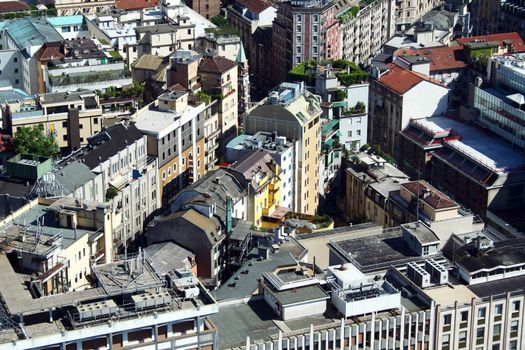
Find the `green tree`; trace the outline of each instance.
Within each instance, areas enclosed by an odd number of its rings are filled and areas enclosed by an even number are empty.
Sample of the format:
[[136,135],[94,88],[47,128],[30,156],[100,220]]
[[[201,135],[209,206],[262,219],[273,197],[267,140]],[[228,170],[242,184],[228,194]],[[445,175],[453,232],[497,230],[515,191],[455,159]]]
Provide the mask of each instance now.
[[59,152],[59,147],[54,136],[45,134],[43,124],[39,124],[32,127],[22,127],[17,130],[14,140],[17,153],[51,157],[57,155]]

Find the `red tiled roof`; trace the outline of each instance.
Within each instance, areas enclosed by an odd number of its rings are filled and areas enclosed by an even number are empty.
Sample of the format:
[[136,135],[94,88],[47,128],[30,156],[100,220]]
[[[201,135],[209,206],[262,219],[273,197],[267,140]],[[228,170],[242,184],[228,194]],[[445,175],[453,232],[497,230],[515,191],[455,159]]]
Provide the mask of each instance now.
[[267,9],[272,4],[264,0],[237,0],[238,3],[251,11],[255,13],[260,13]]
[[158,0],[115,0],[115,7],[124,10],[134,10],[147,8],[156,7],[158,4]]
[[514,47],[514,51],[518,53],[521,52],[525,52],[525,44],[523,40],[517,32],[511,32],[507,33],[504,33],[479,36],[464,38],[460,38],[456,40],[460,45],[463,45],[470,42],[480,41],[489,42],[500,42],[500,46],[504,46],[504,41],[512,41]]
[[25,11],[29,9],[29,7],[26,3],[19,1],[0,1],[0,13],[11,12]]
[[389,71],[383,74],[378,80],[381,84],[401,95],[407,92],[415,86],[423,81],[427,81],[437,85],[445,87],[438,82],[422,74],[409,70],[400,67],[392,63],[388,64]]
[[437,71],[465,68],[467,65],[464,59],[463,47],[459,46],[454,46],[450,47],[429,48],[421,49],[399,49],[395,52],[395,56],[418,56],[430,58],[430,72]]
[[48,43],[50,44],[46,44],[40,48],[36,55],[40,61],[44,62],[52,60],[57,60],[61,59],[65,57],[61,49],[61,45],[56,43]]
[[205,72],[214,73],[223,73],[236,67],[237,67],[237,63],[233,61],[220,56],[204,56],[201,61],[199,65],[199,69]]
[[179,83],[175,83],[177,84],[173,85],[170,87],[169,88],[170,91],[176,91],[185,92],[187,91],[186,88]]
[[[405,188],[417,196],[420,196],[420,199],[427,203],[435,209],[441,209],[453,207],[458,206],[458,204],[447,196],[422,179],[418,181],[413,181],[402,184],[401,186]],[[427,193],[423,194],[425,190]]]

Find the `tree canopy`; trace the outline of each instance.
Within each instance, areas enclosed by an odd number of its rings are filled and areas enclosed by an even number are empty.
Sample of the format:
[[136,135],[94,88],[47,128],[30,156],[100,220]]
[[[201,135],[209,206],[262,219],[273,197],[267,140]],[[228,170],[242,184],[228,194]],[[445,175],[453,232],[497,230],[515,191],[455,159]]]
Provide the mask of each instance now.
[[59,147],[54,136],[45,134],[43,124],[39,124],[32,127],[22,127],[17,130],[14,140],[15,146],[17,153],[51,157],[57,155],[59,152]]

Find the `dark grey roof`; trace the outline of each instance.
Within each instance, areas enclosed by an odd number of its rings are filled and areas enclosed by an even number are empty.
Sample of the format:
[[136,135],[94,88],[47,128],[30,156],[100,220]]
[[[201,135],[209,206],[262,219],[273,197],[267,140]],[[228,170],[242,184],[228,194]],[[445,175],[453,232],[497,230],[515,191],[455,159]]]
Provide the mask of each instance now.
[[294,304],[310,302],[322,299],[328,299],[329,297],[327,293],[318,285],[309,285],[311,286],[300,287],[292,289],[281,291],[275,291],[268,287],[267,289],[278,302],[283,306],[292,305]]
[[141,139],[142,135],[135,125],[117,124],[88,138],[89,145],[83,149],[84,153],[78,158],[91,169],[95,168],[100,164],[135,142]]
[[525,288],[525,275],[511,278],[506,278],[495,281],[477,284],[468,286],[469,289],[480,298],[521,290],[523,291]]
[[248,184],[239,175],[230,173],[222,168],[214,171],[209,172],[196,182],[187,187],[176,199],[173,208],[175,212],[179,210],[185,205],[196,203],[205,203],[209,205],[213,203],[216,205],[216,215],[224,224],[226,219],[226,209],[227,197],[229,196],[234,200],[243,198]]
[[[54,172],[55,176],[55,180],[61,184],[64,188],[67,194],[74,192],[76,189],[81,187],[96,176],[90,169],[89,167],[82,163],[78,161],[74,161],[59,169]],[[59,193],[54,194],[59,196]]]
[[188,267],[185,261],[189,257],[195,258],[195,256],[192,252],[170,241],[151,245],[145,248],[145,251],[152,260],[157,269],[164,275],[173,270],[188,268]]
[[525,239],[514,239],[495,243],[493,248],[479,255],[475,240],[454,251],[454,255],[453,260],[460,266],[471,273],[484,269],[492,269],[500,266],[502,267],[525,263]]

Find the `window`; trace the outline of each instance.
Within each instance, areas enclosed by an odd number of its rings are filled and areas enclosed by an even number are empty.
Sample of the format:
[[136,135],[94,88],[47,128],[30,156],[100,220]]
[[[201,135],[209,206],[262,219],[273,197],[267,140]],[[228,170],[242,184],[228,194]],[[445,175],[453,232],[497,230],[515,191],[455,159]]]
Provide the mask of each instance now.
[[14,72],[16,75],[18,73],[18,69],[15,69]]
[[67,141],[67,134],[66,134],[64,135],[63,136],[63,141]]
[[448,349],[450,342],[450,335],[448,334],[444,334],[446,335],[442,335],[442,347],[447,347]]
[[462,311],[460,315],[461,315],[461,322],[467,322],[468,320],[468,311]]
[[197,149],[197,155],[200,155],[200,146],[198,146]]
[[318,15],[313,15],[313,21],[316,22],[318,21]]
[[451,314],[446,314],[444,315],[443,316],[443,324],[446,325],[450,325],[451,323]]
[[185,166],[185,157],[183,157],[182,160],[182,165]]
[[296,48],[296,52],[299,53],[301,53],[301,46],[297,46]]
[[507,349],[512,350],[517,350],[517,340],[513,340],[509,342],[509,348]]
[[162,173],[162,179],[165,180],[166,178],[166,174],[164,170]]
[[477,338],[484,338],[484,335],[485,331],[484,327],[479,327],[478,329],[477,327],[476,334]]
[[478,318],[480,319],[484,319],[486,316],[486,308],[484,307],[482,307],[478,309]]
[[94,124],[98,124],[98,118],[94,118],[93,121]]
[[499,337],[501,333],[501,324],[495,324],[493,327],[493,337]]
[[173,165],[173,172],[176,173],[177,169],[177,165],[175,162]]
[[191,29],[188,29],[187,32],[188,35],[191,35]]
[[15,64],[18,60],[17,57],[15,57],[14,60]]
[[361,136],[361,130],[357,130],[357,132],[356,130],[357,136]]
[[301,25],[297,25],[296,27],[296,31],[298,32],[302,32],[302,26]]
[[83,124],[79,124],[79,129],[83,129]]
[[318,53],[318,49],[317,46],[313,46],[313,48],[312,49],[314,54],[317,54]]
[[302,35],[297,35],[296,40],[299,44],[300,43],[302,39],[301,36]]
[[302,20],[302,15],[298,14],[297,16],[296,14],[296,20],[297,22],[301,22]]
[[315,34],[318,30],[318,25],[313,25],[313,31]]
[[[517,335],[518,330],[519,326],[519,322],[516,320],[515,320],[511,322],[510,327],[511,337]],[[512,334],[515,333],[515,335]]]
[[519,300],[517,301],[513,301],[512,306],[512,311],[514,312],[518,312],[520,309],[520,302]]
[[494,311],[495,315],[498,316],[502,315],[503,307],[503,305],[501,304],[497,304],[496,306],[495,304]]
[[168,176],[171,176],[171,167],[169,167],[167,173]]
[[67,121],[63,121],[65,122],[62,122],[62,127],[66,128],[67,126]]
[[318,39],[318,37],[319,36],[315,35],[313,37],[313,43],[317,43]]
[[347,137],[352,137],[352,131],[348,131],[347,133]]

